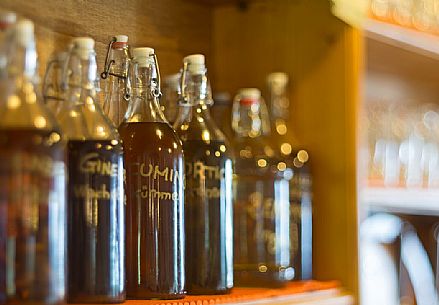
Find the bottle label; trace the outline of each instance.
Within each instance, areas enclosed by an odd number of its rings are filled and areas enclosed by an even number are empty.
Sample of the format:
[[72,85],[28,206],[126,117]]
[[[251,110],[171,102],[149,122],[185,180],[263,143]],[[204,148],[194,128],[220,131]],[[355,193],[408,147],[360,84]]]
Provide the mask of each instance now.
[[[134,171],[136,175],[147,179],[137,190],[136,193],[138,197],[143,199],[160,200],[170,200],[175,201],[179,200],[179,194],[178,190],[171,191],[165,190],[169,188],[163,188],[165,186],[168,184],[175,184],[180,183],[181,178],[179,171],[174,169],[166,166],[161,166],[156,164],[152,162],[146,162],[142,163],[137,163],[133,165],[138,169]],[[159,188],[161,184],[162,188]]]
[[123,159],[122,150],[120,144],[114,144],[110,141],[69,141],[68,146],[69,180],[69,195],[70,201],[84,200],[107,201],[114,200],[123,202]]

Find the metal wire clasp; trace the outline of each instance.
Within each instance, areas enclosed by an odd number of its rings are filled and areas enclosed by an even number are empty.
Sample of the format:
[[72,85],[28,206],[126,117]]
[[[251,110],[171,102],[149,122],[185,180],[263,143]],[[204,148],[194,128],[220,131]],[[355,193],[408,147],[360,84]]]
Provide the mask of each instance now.
[[185,103],[188,102],[186,98],[185,89],[186,89],[185,85],[186,79],[186,75],[188,68],[188,64],[185,60],[183,63],[183,68],[181,74],[180,81],[180,85],[181,101],[179,102],[183,103],[181,102]]
[[155,53],[154,54],[150,54],[151,57],[153,57],[154,62],[156,69],[156,80],[157,84],[155,88],[152,89],[152,95],[157,98],[161,98],[162,95],[161,90],[161,82],[160,71],[157,57]]
[[112,37],[112,38],[109,43],[107,50],[105,62],[104,66],[104,70],[100,75],[102,79],[106,79],[108,77],[110,68],[113,63],[114,65],[115,61],[113,60],[109,61],[110,50],[111,50],[113,43],[115,43],[117,41],[116,37]]

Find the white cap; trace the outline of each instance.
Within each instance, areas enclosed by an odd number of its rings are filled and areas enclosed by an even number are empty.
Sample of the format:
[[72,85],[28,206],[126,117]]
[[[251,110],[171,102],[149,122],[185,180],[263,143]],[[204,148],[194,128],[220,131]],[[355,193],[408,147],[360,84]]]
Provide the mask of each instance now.
[[16,15],[14,12],[8,11],[0,11],[0,23],[10,25],[8,24],[12,24],[16,22]]
[[202,54],[194,54],[184,57],[183,62],[188,64],[188,69],[191,73],[198,74],[204,74],[206,69],[205,66],[205,56]]
[[150,59],[150,56],[154,54],[154,49],[149,47],[140,47],[138,48],[134,48],[132,52],[134,61],[136,61],[140,67],[147,67],[149,63]]
[[289,79],[287,74],[283,72],[272,72],[274,73],[270,73],[267,77],[267,81],[269,84],[276,83],[280,85],[285,85],[287,84]]
[[242,98],[258,99],[261,97],[261,93],[259,89],[255,88],[243,88],[239,90],[238,93]]
[[22,46],[26,47],[35,42],[34,37],[34,23],[31,21],[27,19],[23,19],[23,20],[18,21],[15,26],[15,32],[17,39],[17,40]]
[[116,38],[116,42],[127,43],[128,41],[128,36],[126,35],[116,35],[115,38]]
[[89,37],[77,37],[72,40],[72,43],[77,53],[80,57],[81,59],[86,60],[90,54],[90,53],[94,51],[94,47],[95,43],[93,39]]

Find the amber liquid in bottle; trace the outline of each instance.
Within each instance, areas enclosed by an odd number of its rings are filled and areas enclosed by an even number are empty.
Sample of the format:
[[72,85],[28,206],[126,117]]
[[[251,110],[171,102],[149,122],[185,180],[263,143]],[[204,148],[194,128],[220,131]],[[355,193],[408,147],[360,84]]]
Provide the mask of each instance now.
[[121,302],[125,299],[124,286],[124,241],[120,232],[124,232],[124,201],[123,194],[119,189],[123,184],[123,157],[121,144],[115,140],[70,140],[68,144],[69,176],[68,201],[68,217],[69,249],[80,249],[80,251],[69,251],[69,264],[74,267],[69,273],[69,302],[91,302],[96,303]]
[[15,129],[0,129],[0,304],[62,304],[64,299],[64,270],[65,266],[63,249],[65,245],[64,177],[64,147],[59,141],[59,133],[29,128],[17,128]]
[[231,246],[226,244],[233,239],[232,226],[233,213],[232,200],[232,188],[233,174],[232,155],[225,142],[220,140],[212,141],[208,144],[201,140],[188,140],[183,142],[186,166],[185,222],[186,234],[186,271],[187,291],[192,294],[216,294],[229,292],[233,284],[233,251]]
[[184,233],[182,229],[183,217],[183,170],[183,151],[180,141],[171,127],[166,122],[124,122],[119,128],[124,147],[124,156],[126,172],[126,187],[127,203],[126,216],[127,294],[129,298],[148,298],[177,299],[184,297],[184,254],[183,250]]

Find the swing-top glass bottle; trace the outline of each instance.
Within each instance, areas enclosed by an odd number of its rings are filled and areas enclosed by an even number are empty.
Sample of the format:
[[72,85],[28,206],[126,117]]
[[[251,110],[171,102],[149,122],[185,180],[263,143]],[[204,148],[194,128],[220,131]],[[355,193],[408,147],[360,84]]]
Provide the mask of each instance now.
[[175,299],[184,297],[184,207],[183,178],[184,164],[182,144],[175,132],[166,120],[159,106],[160,88],[160,76],[156,56],[152,48],[134,48],[133,53],[133,65],[132,69],[133,93],[125,118],[119,128],[124,146],[124,158],[126,167],[127,223],[126,229],[127,243],[127,294],[129,298],[152,298]]

